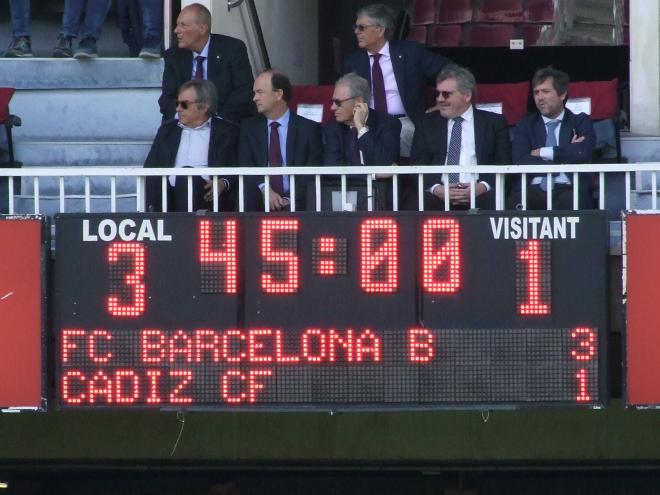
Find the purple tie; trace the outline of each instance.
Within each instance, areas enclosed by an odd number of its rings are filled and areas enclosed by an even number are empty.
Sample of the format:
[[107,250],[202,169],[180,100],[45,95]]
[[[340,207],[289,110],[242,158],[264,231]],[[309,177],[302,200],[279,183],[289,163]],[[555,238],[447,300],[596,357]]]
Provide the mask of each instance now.
[[[270,167],[282,167],[282,158],[278,128],[281,125],[277,122],[272,122],[270,125],[271,129],[270,134],[270,139],[268,157]],[[284,194],[283,185],[283,176],[279,175],[270,177],[270,185],[271,189],[280,195]]]
[[382,54],[373,54],[372,75],[371,73],[372,80],[374,104],[375,110],[380,112],[387,113],[387,103],[386,99],[384,79],[379,60]]
[[204,79],[204,68],[203,63],[206,57],[201,56],[197,56],[196,58],[195,56],[196,67],[194,79],[196,80],[200,80]]

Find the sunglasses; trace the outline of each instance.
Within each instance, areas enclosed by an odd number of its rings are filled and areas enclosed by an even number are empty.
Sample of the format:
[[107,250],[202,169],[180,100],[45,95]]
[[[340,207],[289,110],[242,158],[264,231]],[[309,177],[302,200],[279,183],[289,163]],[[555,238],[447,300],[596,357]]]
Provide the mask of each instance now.
[[455,91],[438,91],[437,94],[438,96],[442,96],[443,99],[447,99],[453,94],[457,92]]
[[336,99],[330,99],[331,103],[338,107],[339,107],[345,102],[357,98],[355,97],[350,97],[342,100]]
[[354,24],[353,27],[354,32],[356,30],[360,32],[364,32],[367,28],[372,27],[378,27],[380,26],[376,24],[366,25],[358,24]]
[[189,105],[197,103],[199,103],[199,101],[193,101],[181,100],[177,100],[176,103],[177,108],[179,105],[182,109],[187,110],[189,106]]

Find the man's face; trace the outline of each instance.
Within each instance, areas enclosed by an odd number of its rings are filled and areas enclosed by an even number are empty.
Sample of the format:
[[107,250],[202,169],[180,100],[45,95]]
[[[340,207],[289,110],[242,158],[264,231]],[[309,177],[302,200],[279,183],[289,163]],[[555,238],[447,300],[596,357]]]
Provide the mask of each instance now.
[[199,23],[199,19],[197,11],[192,8],[184,8],[179,14],[174,32],[177,38],[179,48],[193,50],[199,52],[203,49],[208,37],[208,26]]
[[260,114],[263,114],[267,117],[273,113],[273,111],[277,105],[282,99],[283,93],[281,90],[275,91],[273,90],[271,81],[272,75],[269,73],[265,73],[258,76],[255,80],[253,87],[254,94],[253,99]]
[[441,115],[447,119],[453,119],[463,114],[468,109],[471,104],[472,95],[469,91],[465,94],[459,92],[457,80],[453,78],[449,78],[436,84],[437,95],[436,100]]
[[355,25],[357,26],[354,30],[359,47],[375,53],[379,51],[385,43],[385,28],[381,26],[376,26],[371,18],[366,16],[361,16],[356,19]]
[[331,108],[334,113],[336,121],[340,123],[344,123],[348,124],[352,122],[354,117],[353,115],[356,99],[351,97],[350,88],[346,85],[342,84],[336,86],[332,98],[333,102]]
[[204,105],[197,103],[197,96],[195,90],[192,88],[187,88],[179,93],[176,107],[179,117],[179,122],[189,127],[198,127],[208,119],[208,105],[204,104]]
[[564,101],[566,97],[566,93],[559,95],[553,85],[553,78],[550,77],[545,80],[533,88],[533,96],[537,108],[542,115],[551,118],[555,118],[564,110]]

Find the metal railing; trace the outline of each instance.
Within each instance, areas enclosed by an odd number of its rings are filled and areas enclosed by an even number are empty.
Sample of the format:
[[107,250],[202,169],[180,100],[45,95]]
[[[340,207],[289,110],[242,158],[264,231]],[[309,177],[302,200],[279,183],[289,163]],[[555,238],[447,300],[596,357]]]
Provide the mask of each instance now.
[[[110,200],[109,212],[117,212],[117,200],[135,198],[134,212],[145,212],[145,177],[161,177],[162,191],[166,192],[168,176],[186,177],[188,181],[188,212],[193,210],[192,177],[211,174],[213,196],[212,211],[217,212],[220,208],[218,178],[230,176],[238,177],[237,211],[245,211],[245,177],[261,176],[266,184],[265,212],[269,207],[268,194],[270,177],[276,175],[286,175],[290,176],[291,206],[295,212],[295,182],[297,177],[312,177],[316,194],[316,211],[321,211],[321,178],[329,176],[340,177],[341,205],[345,204],[349,187],[347,178],[366,178],[367,198],[367,210],[374,210],[373,185],[377,175],[391,175],[392,187],[392,210],[399,211],[398,196],[400,177],[404,175],[416,177],[418,191],[424,191],[424,174],[438,174],[441,170],[447,183],[449,173],[471,174],[471,190],[470,207],[475,208],[476,200],[474,192],[478,174],[495,174],[495,204],[497,210],[505,209],[506,197],[504,184],[507,176],[516,175],[508,180],[521,180],[522,210],[527,208],[526,187],[529,174],[546,173],[548,178],[547,209],[552,209],[552,174],[562,172],[568,175],[573,185],[573,209],[578,209],[578,190],[581,173],[589,173],[596,178],[597,205],[598,209],[607,209],[606,183],[613,174],[624,177],[623,187],[607,194],[619,196],[626,210],[634,208],[632,201],[633,183],[640,183],[643,172],[651,174],[650,189],[645,191],[651,195],[651,209],[658,209],[657,198],[657,172],[660,168],[660,162],[629,164],[593,164],[540,166],[536,165],[496,166],[400,166],[280,167],[272,168],[258,167],[190,168],[78,167],[10,168],[0,169],[0,177],[7,186],[7,213],[42,213],[40,206],[43,200],[59,200],[58,213],[67,212],[65,199],[74,197],[84,199],[84,208],[75,211],[92,212],[92,199],[105,198]],[[108,193],[92,194],[91,180],[95,178],[104,178],[110,182]],[[58,182],[58,194],[40,194],[41,182],[45,179]],[[128,192],[117,193],[117,178],[134,178],[135,186]],[[75,194],[66,192],[68,179],[83,179],[84,192]],[[18,211],[16,207],[17,199],[32,199],[34,207],[32,211]],[[32,192],[20,194],[16,189],[16,184],[19,179],[23,189]],[[418,210],[424,211],[423,194],[419,194]],[[168,211],[167,194],[163,194],[163,211]],[[444,200],[446,210],[452,209],[447,195]]]

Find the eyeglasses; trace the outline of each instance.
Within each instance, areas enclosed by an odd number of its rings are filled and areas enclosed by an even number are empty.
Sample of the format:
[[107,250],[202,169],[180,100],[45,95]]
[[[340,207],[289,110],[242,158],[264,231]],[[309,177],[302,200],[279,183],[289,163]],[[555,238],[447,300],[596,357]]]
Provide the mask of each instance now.
[[338,107],[339,107],[345,102],[357,98],[355,97],[350,97],[342,100],[336,99],[331,99],[331,103]]
[[376,24],[366,25],[358,24],[354,24],[353,26],[353,30],[355,31],[364,32],[367,28],[372,27],[380,27],[380,26]]
[[178,100],[177,100],[176,103],[176,107],[181,106],[182,109],[187,110],[190,104],[199,103],[199,101]]
[[439,91],[437,92],[438,96],[442,96],[443,99],[447,99],[453,94],[457,92],[458,91]]

